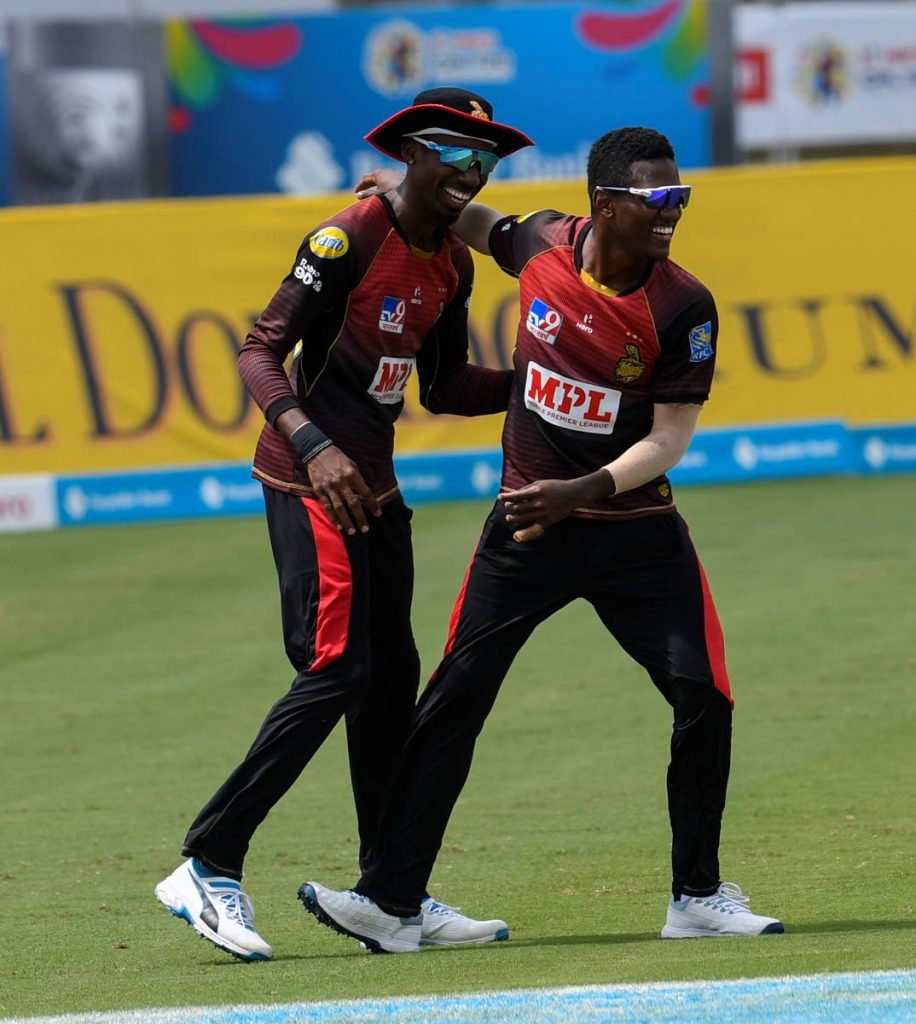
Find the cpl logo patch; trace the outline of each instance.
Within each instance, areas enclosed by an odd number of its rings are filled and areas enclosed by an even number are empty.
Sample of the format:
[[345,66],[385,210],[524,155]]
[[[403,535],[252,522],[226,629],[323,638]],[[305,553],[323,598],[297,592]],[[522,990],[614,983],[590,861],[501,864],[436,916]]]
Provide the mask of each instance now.
[[711,337],[712,333],[711,320],[690,330],[688,335],[690,346],[690,361],[696,363],[705,361],[713,355],[713,350]]
[[349,239],[345,232],[338,227],[333,226],[319,230],[309,241],[309,246],[312,252],[317,256],[328,259],[335,259],[345,255],[349,248]]
[[626,353],[617,363],[615,367],[615,380],[624,383],[632,383],[642,376],[646,368],[646,363],[641,359],[638,347],[632,343],[625,343],[624,348]]

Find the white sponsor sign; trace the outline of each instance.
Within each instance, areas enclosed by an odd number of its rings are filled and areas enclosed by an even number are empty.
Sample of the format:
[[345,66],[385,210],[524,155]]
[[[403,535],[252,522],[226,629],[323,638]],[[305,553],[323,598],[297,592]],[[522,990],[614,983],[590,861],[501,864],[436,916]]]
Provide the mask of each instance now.
[[750,4],[735,6],[735,28],[740,100],[737,111],[736,136],[741,149],[916,139],[916,1],[870,2],[798,2],[775,6]]
[[609,434],[613,431],[621,396],[619,391],[594,384],[571,379],[530,361],[527,370],[525,393],[525,405],[548,423],[565,428],[583,432]]
[[396,357],[382,356],[379,362],[375,376],[369,388],[370,395],[377,401],[383,404],[393,404],[402,400],[407,384],[412,372],[415,362],[414,357]]
[[57,527],[56,505],[53,480],[51,476],[41,475],[25,475],[21,476],[0,476],[0,533],[47,529]]

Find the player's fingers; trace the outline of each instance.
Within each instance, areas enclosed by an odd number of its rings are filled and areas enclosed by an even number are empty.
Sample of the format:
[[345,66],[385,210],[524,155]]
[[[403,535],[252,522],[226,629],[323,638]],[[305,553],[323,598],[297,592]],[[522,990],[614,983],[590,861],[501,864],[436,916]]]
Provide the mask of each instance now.
[[523,529],[517,530],[513,533],[513,539],[518,542],[523,543],[539,538],[544,534],[545,528],[541,524],[537,523]]
[[332,507],[330,515],[337,528],[351,534],[355,534],[355,528],[351,519],[348,513],[346,505],[336,491],[328,491],[328,499]]
[[354,489],[363,505],[375,516],[379,516],[383,513],[377,498],[374,494],[360,477],[358,481],[354,482]]
[[369,528],[360,498],[352,491],[344,491],[343,496],[350,516],[361,533],[367,533]]

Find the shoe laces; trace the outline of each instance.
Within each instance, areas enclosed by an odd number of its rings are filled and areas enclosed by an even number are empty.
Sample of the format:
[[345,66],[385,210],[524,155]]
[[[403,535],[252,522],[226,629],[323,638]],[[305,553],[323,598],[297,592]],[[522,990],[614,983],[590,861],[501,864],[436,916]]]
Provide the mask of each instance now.
[[219,901],[226,916],[229,920],[249,930],[253,930],[254,910],[252,902],[249,896],[239,889],[224,889],[210,892],[211,898]]
[[723,882],[716,893],[703,901],[709,908],[725,913],[737,913],[749,911],[749,897],[744,894],[741,888],[737,883],[729,882]]
[[460,913],[460,908],[442,903],[430,897],[422,906],[422,911],[425,913],[440,914],[448,916],[457,915]]
[[352,901],[370,905],[373,906],[378,906],[369,897],[357,892],[354,890],[346,890],[345,895]]

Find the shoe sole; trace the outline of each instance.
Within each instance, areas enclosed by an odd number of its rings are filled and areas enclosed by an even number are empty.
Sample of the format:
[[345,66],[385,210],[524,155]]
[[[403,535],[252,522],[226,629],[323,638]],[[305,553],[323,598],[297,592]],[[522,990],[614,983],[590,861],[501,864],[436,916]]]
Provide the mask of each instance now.
[[184,921],[201,938],[241,962],[248,963],[265,962],[271,958],[255,952],[244,952],[228,944],[204,925],[199,925],[194,919],[193,915],[180,900],[175,900],[175,906],[158,886],[154,890],[155,897],[172,915]]
[[781,934],[785,932],[784,925],[777,921],[768,925],[758,933],[717,932],[706,930],[673,927],[668,925],[664,926],[660,934],[660,938],[669,939],[696,938],[716,938],[755,937],[759,935]]
[[375,939],[348,929],[341,925],[322,908],[317,898],[317,894],[312,886],[307,883],[299,887],[298,896],[307,912],[311,914],[321,923],[341,935],[358,940],[371,954],[391,954],[403,952],[415,952],[415,949],[394,951],[383,948],[379,941]]
[[487,943],[505,941],[509,939],[510,935],[509,928],[497,930],[494,934],[486,937],[471,940],[459,941],[420,939],[419,945],[424,948],[442,947],[442,948],[467,946],[489,944]]

